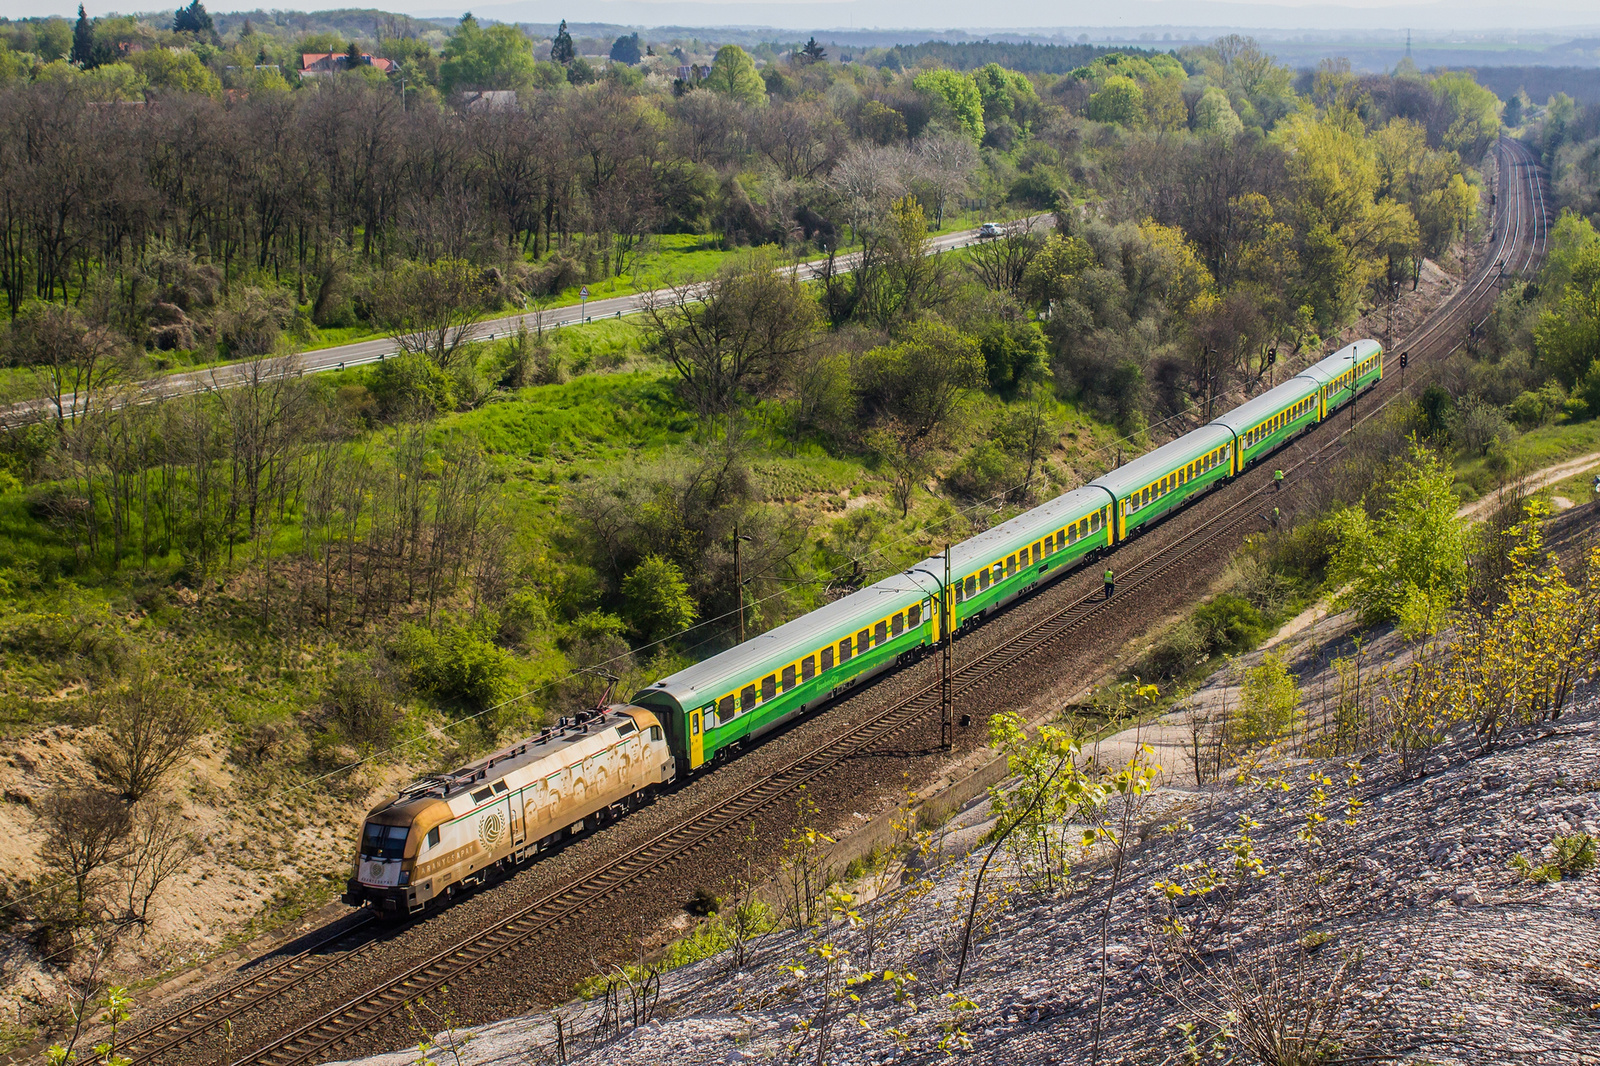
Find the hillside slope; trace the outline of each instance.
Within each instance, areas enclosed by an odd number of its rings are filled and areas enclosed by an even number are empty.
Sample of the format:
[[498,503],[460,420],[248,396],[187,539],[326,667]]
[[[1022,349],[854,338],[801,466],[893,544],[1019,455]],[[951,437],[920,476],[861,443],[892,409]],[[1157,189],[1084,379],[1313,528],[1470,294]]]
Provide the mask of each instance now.
[[[839,1064],[938,1060],[969,1045],[963,1061],[1003,1064],[1090,1062],[1100,986],[1102,916],[1111,897],[1104,942],[1105,992],[1100,1062],[1256,1061],[1268,1035],[1303,1033],[1322,1049],[1296,1061],[1593,1062],[1600,1043],[1600,876],[1593,871],[1551,883],[1530,882],[1511,863],[1518,854],[1539,862],[1557,836],[1600,833],[1600,700],[1591,694],[1555,723],[1510,733],[1492,752],[1467,739],[1439,752],[1421,779],[1406,779],[1389,756],[1295,766],[1282,777],[1203,791],[1160,788],[1139,800],[1120,884],[1108,894],[1113,865],[1105,859],[1082,867],[1068,891],[1041,892],[997,854],[984,887],[973,953],[958,995],[949,997],[962,924],[985,848],[967,853],[990,825],[986,802],[976,803],[942,831],[942,861],[929,866],[924,887],[912,882],[802,938],[787,932],[761,938],[742,972],[720,956],[668,975],[653,1019],[635,1029],[624,987],[620,1026],[599,1001],[564,1011],[566,1061],[613,1065],[801,1059]],[[456,1036],[460,1057],[436,1050],[436,1062],[559,1061],[551,1018],[528,1016]],[[1217,888],[1170,902],[1162,881],[1196,887],[1209,867]],[[398,1066],[416,1061],[415,1052],[363,1060],[365,1066]],[[1312,811],[1328,818],[1314,826],[1320,848],[1303,840]]]

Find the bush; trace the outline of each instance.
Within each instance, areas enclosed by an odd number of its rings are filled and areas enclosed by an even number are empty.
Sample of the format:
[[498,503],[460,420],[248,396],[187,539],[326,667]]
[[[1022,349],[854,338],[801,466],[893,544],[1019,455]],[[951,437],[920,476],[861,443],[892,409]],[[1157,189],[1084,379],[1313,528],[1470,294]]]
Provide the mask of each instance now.
[[1567,397],[1565,390],[1557,382],[1549,382],[1540,389],[1521,392],[1508,406],[1507,413],[1513,423],[1525,429],[1532,428],[1548,424],[1563,412]]
[[374,664],[362,660],[345,664],[329,681],[323,700],[325,712],[344,737],[352,740],[383,744],[392,736],[401,713],[393,698],[387,679],[374,670]]
[[971,499],[989,499],[1020,484],[1022,477],[1021,466],[994,441],[985,441],[974,447],[948,475],[946,481],[952,490]]
[[394,651],[408,671],[411,683],[417,689],[442,701],[460,703],[472,710],[482,710],[502,702],[512,694],[513,658],[475,627],[447,625],[437,631],[413,624],[404,628],[396,641]]
[[1494,445],[1510,439],[1512,432],[1510,425],[1499,408],[1477,397],[1471,397],[1456,408],[1449,425],[1452,440],[1466,456],[1482,456],[1487,454]]
[[1258,610],[1238,596],[1224,594],[1203,605],[1195,613],[1192,623],[1207,658],[1219,654],[1237,654],[1252,649],[1263,640],[1267,632],[1264,621]]
[[373,374],[370,390],[382,417],[389,419],[409,417],[419,412],[449,412],[457,407],[455,379],[423,355],[404,353],[382,361]]
[[1554,883],[1569,877],[1580,877],[1597,864],[1596,843],[1594,837],[1587,833],[1556,837],[1552,845],[1552,858],[1536,864],[1520,853],[1511,860],[1511,865],[1524,879],[1535,882]]
[[1255,747],[1270,744],[1288,733],[1295,723],[1299,697],[1296,677],[1288,671],[1287,665],[1278,655],[1268,653],[1260,664],[1246,672],[1238,714],[1230,724],[1231,739],[1236,744],[1246,747]]
[[624,613],[636,632],[647,641],[655,641],[669,637],[689,628],[698,617],[698,607],[678,566],[674,563],[655,555],[648,555],[622,581],[621,591],[625,600]]

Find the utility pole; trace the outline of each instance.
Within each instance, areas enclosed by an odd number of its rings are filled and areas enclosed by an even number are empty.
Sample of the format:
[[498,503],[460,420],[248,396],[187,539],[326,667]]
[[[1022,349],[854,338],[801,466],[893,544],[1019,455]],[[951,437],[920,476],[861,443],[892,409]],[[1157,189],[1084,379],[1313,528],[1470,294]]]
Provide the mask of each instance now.
[[953,690],[952,667],[954,634],[953,621],[953,595],[950,587],[952,560],[951,546],[947,543],[944,553],[944,577],[940,592],[940,599],[942,619],[941,628],[944,637],[942,660],[941,701],[941,745],[946,750],[953,748]]
[[738,638],[741,645],[745,640],[745,623],[744,582],[742,576],[741,549],[741,543],[750,539],[746,536],[740,536],[738,524],[735,522],[733,534],[733,550],[736,586],[736,594],[738,598]]
[[[927,576],[938,584],[938,606],[936,615],[939,638],[942,644],[942,661],[940,694],[941,746],[944,750],[952,749],[954,740],[953,685],[954,598],[951,583],[952,547],[947,543],[944,552],[944,576],[942,580],[937,574],[914,568],[903,572],[915,582],[920,576]],[[927,589],[919,583],[920,590]]]
[[1349,387],[1351,393],[1350,400],[1351,421],[1350,426],[1351,432],[1355,430],[1357,423],[1356,419],[1357,381],[1357,362],[1358,346],[1353,343],[1351,351],[1352,371]]

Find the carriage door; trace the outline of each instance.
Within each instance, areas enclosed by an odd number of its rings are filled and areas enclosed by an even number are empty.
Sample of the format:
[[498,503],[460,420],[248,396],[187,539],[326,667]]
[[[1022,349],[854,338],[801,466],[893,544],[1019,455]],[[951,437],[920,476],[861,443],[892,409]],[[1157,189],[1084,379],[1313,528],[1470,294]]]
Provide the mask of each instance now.
[[689,712],[689,752],[691,768],[700,766],[704,761],[704,742],[702,724],[702,713],[699,709]]
[[525,837],[525,827],[523,809],[524,794],[518,792],[508,805],[510,809],[510,816],[511,838],[513,846],[521,846]]

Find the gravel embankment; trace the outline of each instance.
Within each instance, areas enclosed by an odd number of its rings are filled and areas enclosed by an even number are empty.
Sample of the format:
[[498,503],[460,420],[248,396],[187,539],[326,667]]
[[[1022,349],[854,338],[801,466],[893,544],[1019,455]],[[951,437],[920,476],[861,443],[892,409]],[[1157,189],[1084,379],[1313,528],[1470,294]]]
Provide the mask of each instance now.
[[[1147,839],[1134,846],[1109,910],[1102,1063],[1183,1061],[1188,1022],[1207,1056],[1225,1010],[1251,1003],[1218,1044],[1227,1058],[1250,1061],[1242,1040],[1249,1019],[1275,999],[1279,1016],[1292,1025],[1319,998],[1335,1020],[1331,1033],[1345,1060],[1441,1063],[1600,1063],[1600,870],[1553,884],[1529,883],[1510,864],[1516,854],[1538,860],[1557,835],[1600,832],[1600,701],[1592,698],[1553,723],[1521,728],[1489,752],[1469,738],[1438,752],[1423,778],[1404,779],[1390,756],[1364,758],[1353,794],[1346,786],[1346,763],[1303,764],[1288,771],[1289,788],[1158,789],[1136,816]],[[1005,1064],[1089,1062],[1100,975],[1100,918],[1106,905],[1109,867],[1093,866],[1065,893],[1030,892],[997,859],[989,880],[999,894],[960,991],[977,1007],[952,1013],[946,1000],[966,901],[983,851],[964,854],[988,824],[980,802],[950,824],[955,857],[937,872],[933,888],[892,919],[871,904],[860,911],[867,922],[893,922],[872,966],[913,971],[915,1010],[880,980],[855,986],[861,1003],[826,997],[819,981],[822,965],[806,948],[826,941],[862,959],[866,935],[837,926],[800,940],[788,933],[763,938],[746,970],[734,974],[717,958],[670,975],[653,1018],[636,1029],[626,1008],[622,1035],[597,1040],[597,1004],[566,1007],[564,1025],[569,1062],[614,1065],[787,1060],[811,1025],[802,1059],[815,1062],[818,1021],[829,1003],[836,1016],[828,1062],[838,1064],[943,1060],[944,1027],[957,1024],[971,1039],[965,1061]],[[1251,833],[1268,874],[1243,879],[1175,912],[1153,883],[1178,877],[1182,864],[1203,862],[1223,871],[1242,816],[1262,824]],[[473,1034],[459,1056],[465,1064],[556,1062],[555,1033],[548,1013],[504,1021]],[[1322,850],[1313,857],[1297,836],[1313,803],[1306,776],[1315,767],[1332,776]],[[363,1066],[399,1066],[416,1061],[416,1052],[361,1060]],[[1362,801],[1353,828],[1342,825],[1343,801],[1351,793]],[[1180,943],[1161,931],[1175,914],[1190,930]],[[1350,965],[1342,994],[1328,995],[1332,974]],[[1174,834],[1162,828],[1180,818],[1193,825]],[[798,960],[809,972],[800,979],[787,967]]]

